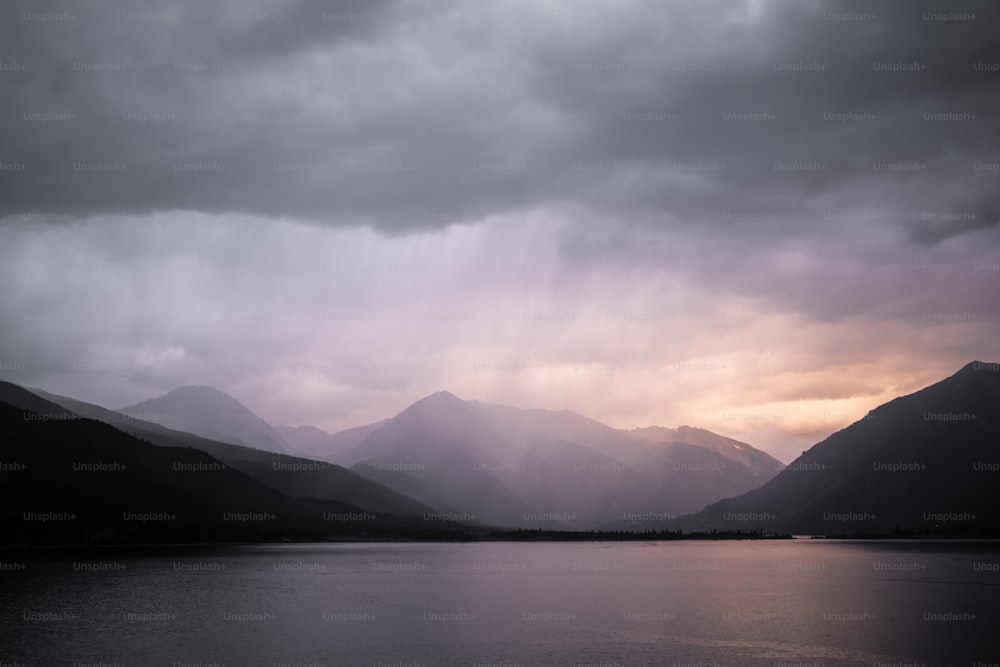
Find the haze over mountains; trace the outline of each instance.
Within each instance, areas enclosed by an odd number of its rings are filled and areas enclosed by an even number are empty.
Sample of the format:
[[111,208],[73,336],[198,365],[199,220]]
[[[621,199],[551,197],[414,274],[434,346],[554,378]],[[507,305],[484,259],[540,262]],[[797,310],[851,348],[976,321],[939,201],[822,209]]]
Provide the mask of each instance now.
[[[389,420],[370,429],[354,447],[328,458],[445,512],[467,513],[486,523],[530,528],[637,526],[653,517],[667,517],[697,510],[716,499],[754,488],[776,475],[782,463],[751,446],[696,429],[687,428],[640,434],[617,430],[576,413],[521,409],[463,400],[447,392],[439,392],[416,403]],[[713,443],[709,448],[699,444],[698,439]]]
[[[184,387],[117,412],[68,397],[0,382],[4,515],[9,537],[124,541],[167,538],[202,539],[218,528],[220,537],[274,539],[280,535],[322,540],[325,535],[381,535],[457,529],[460,524],[544,529],[723,530],[840,535],[879,533],[983,534],[1000,531],[1000,461],[995,448],[1000,439],[1000,365],[976,361],[941,382],[878,407],[861,420],[812,447],[789,466],[746,444],[695,427],[616,429],[573,412],[525,409],[461,399],[445,391],[426,396],[392,418],[332,435],[314,427],[283,428],[296,448],[327,452],[319,461],[233,443],[237,438],[275,444],[278,431],[229,396],[208,387]],[[114,521],[114,507],[181,507],[189,522],[160,531]],[[253,507],[280,508],[288,524],[246,530],[216,521],[223,505],[251,512]],[[77,527],[58,525],[53,529],[18,523],[18,512],[57,512],[59,504],[85,508]],[[330,526],[316,519],[320,512],[369,513],[364,523]],[[228,432],[217,439],[141,419],[153,416],[166,423],[194,425],[203,433]],[[213,472],[191,477],[168,469],[174,460]],[[76,464],[101,475],[73,475]]]
[[370,433],[387,421],[383,420],[369,425],[348,429],[331,434],[313,425],[289,426],[275,426],[276,430],[280,433],[289,447],[303,454],[318,458],[326,458],[351,448],[356,445]]
[[[748,445],[692,428],[624,432],[571,412],[527,410],[460,399],[443,391],[419,401],[391,419],[330,435],[314,427],[283,428],[303,450],[327,449],[320,462],[265,450],[278,446],[279,431],[231,397],[210,387],[181,387],[161,396],[117,411],[39,390],[24,395],[36,396],[76,415],[100,420],[161,447],[195,447],[268,487],[294,498],[312,498],[343,503],[368,510],[403,515],[430,515],[434,521],[461,521],[511,527],[548,528],[636,528],[652,518],[666,518],[699,509],[709,502],[758,486],[780,470],[780,462]],[[29,409],[32,401],[20,395],[18,407]],[[285,451],[297,449],[282,440]],[[712,446],[694,444],[700,439]]]

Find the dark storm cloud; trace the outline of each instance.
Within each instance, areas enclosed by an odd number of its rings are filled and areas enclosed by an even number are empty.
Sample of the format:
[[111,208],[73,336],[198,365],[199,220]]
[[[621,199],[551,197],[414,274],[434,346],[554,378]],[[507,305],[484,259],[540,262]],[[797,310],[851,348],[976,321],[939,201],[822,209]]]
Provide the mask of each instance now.
[[[748,219],[784,221],[772,236],[802,233],[810,216],[891,207],[899,216],[890,223],[906,224],[947,212],[973,211],[982,224],[990,224],[996,207],[997,111],[1000,91],[996,84],[996,65],[1000,52],[990,34],[997,23],[996,6],[975,4],[975,20],[946,23],[934,19],[940,13],[960,15],[964,7],[908,3],[849,6],[838,3],[769,3],[754,23],[711,28],[714,33],[703,47],[682,42],[673,52],[668,40],[660,50],[642,52],[657,61],[622,65],[618,95],[597,96],[587,87],[560,86],[557,76],[547,82],[566,108],[588,108],[599,99],[604,118],[587,144],[575,146],[577,161],[600,160],[617,168],[606,181],[624,184],[601,197],[609,215],[629,215],[637,204],[685,219],[717,224]],[[636,118],[651,117],[647,122],[619,122],[625,103]],[[918,223],[913,234],[922,240],[928,238]]]
[[[296,212],[295,197],[310,194],[295,185],[295,174],[277,174],[274,163],[307,162],[313,126],[296,124],[299,100],[287,100],[258,87],[255,76],[280,81],[294,75],[296,58],[306,57],[316,49],[333,51],[381,32],[390,4],[381,0],[328,3],[298,0],[256,3],[55,3],[40,7],[35,3],[7,3],[0,12],[0,56],[5,65],[0,82],[0,103],[5,111],[0,133],[4,161],[11,165],[1,183],[5,213],[66,213],[75,217],[104,212],[145,212],[158,209],[259,210],[275,214]],[[290,191],[275,198],[280,185]]]
[[[220,5],[121,3],[5,6],[0,59],[16,66],[0,75],[2,161],[12,166],[0,178],[2,213],[77,214],[183,209],[309,218],[334,224],[371,223],[388,232],[437,226],[493,213],[569,201],[607,219],[659,227],[686,222],[740,236],[768,231],[732,223],[755,216],[773,219],[773,235],[812,233],[802,217],[890,207],[916,243],[926,244],[996,222],[999,151],[996,144],[1000,48],[993,36],[1000,10],[994,3],[612,3],[493,6],[469,3],[358,2],[332,3],[287,1]],[[966,225],[926,225],[938,216],[965,211],[977,217]]]

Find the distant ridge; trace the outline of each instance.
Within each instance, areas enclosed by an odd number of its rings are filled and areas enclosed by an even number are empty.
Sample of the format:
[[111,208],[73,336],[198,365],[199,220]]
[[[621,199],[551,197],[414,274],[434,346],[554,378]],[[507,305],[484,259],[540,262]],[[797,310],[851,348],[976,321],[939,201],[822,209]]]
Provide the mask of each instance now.
[[383,420],[371,424],[349,429],[332,434],[318,427],[312,425],[288,426],[274,426],[291,449],[301,454],[314,458],[328,458],[354,447],[370,433],[388,420]]

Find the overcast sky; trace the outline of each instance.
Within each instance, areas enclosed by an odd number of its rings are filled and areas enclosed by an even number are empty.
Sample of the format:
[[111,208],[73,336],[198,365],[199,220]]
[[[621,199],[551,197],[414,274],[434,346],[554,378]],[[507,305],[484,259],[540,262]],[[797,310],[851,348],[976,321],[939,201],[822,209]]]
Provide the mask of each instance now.
[[1000,5],[993,2],[644,1],[562,0],[155,2],[4,2],[0,13],[0,378],[117,407],[150,398],[181,384],[209,384],[228,392],[274,424],[315,424],[332,431],[388,417],[433,391],[525,407],[572,409],[617,427],[693,424],[748,441],[785,461],[884,401],[941,379],[971,360],[1000,361],[1000,122]]

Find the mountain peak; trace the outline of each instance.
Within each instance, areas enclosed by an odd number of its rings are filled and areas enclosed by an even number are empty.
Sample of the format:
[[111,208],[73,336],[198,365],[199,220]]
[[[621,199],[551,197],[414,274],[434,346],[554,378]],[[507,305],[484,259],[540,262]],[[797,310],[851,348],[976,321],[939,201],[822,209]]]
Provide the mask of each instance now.
[[429,395],[413,403],[393,419],[405,416],[407,418],[416,417],[420,419],[431,419],[435,420],[463,418],[468,416],[473,408],[472,404],[461,399],[449,392],[442,390]]
[[466,404],[466,402],[450,392],[445,390],[441,390],[433,393],[415,402],[412,406],[421,405],[437,405],[446,406],[451,405]]
[[157,406],[165,409],[185,411],[193,411],[203,413],[223,410],[229,415],[240,413],[253,414],[250,410],[237,399],[214,387],[205,385],[182,385],[171,390],[166,393],[121,410],[125,412],[133,411],[141,407]]
[[270,425],[235,398],[211,386],[184,385],[176,388],[163,395],[120,409],[126,415],[172,428],[188,431],[200,436],[270,451],[285,452],[287,445],[280,434]]
[[450,392],[446,390],[440,390],[428,396],[428,398],[438,397],[443,399],[458,400],[462,400]]
[[163,395],[163,397],[171,397],[188,396],[204,398],[218,398],[223,397],[227,399],[234,400],[231,396],[214,387],[206,385],[183,385],[177,387]]
[[972,372],[979,372],[983,371],[992,372],[1000,372],[1000,363],[992,362],[985,362],[977,360],[974,360],[961,368],[957,374],[964,374]]

